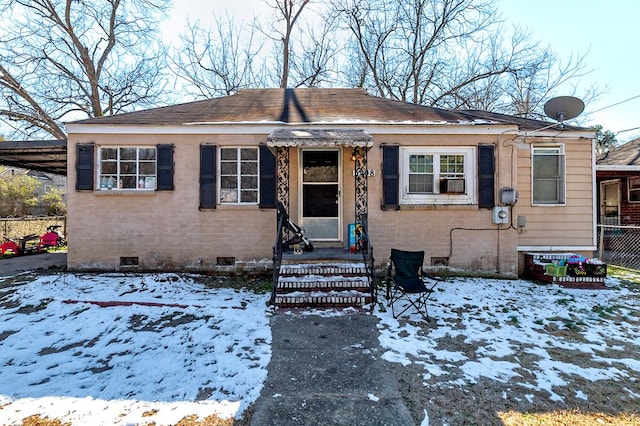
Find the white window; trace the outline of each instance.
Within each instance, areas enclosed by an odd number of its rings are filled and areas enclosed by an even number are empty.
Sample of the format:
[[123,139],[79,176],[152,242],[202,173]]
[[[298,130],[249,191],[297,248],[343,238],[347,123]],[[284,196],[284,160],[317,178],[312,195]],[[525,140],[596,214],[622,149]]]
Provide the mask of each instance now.
[[563,205],[565,202],[565,155],[563,146],[534,146],[532,149],[532,203],[535,205]]
[[258,201],[259,184],[258,167],[258,148],[220,148],[220,168],[219,191],[221,204],[256,204]]
[[401,204],[472,204],[476,203],[475,194],[476,180],[475,171],[475,148],[406,148],[402,150]]
[[156,190],[156,180],[157,158],[156,147],[101,147],[99,150],[99,189],[104,190],[118,189],[135,190]]
[[636,177],[632,178],[629,178],[628,181],[629,202],[640,202],[640,177]]

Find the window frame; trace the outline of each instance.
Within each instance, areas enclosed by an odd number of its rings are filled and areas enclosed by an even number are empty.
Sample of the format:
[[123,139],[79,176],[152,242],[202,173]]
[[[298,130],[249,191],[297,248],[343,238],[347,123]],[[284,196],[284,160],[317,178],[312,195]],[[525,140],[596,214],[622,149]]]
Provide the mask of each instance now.
[[[158,188],[158,145],[107,145],[105,146],[98,146],[96,175],[97,177],[95,190],[100,191],[156,191]],[[133,162],[129,159],[121,159],[121,149],[136,149],[135,170],[135,181],[136,183],[134,187],[126,187],[120,186],[120,181],[127,176],[131,176],[131,174],[123,173],[121,169],[123,162]],[[107,159],[103,159],[104,154],[107,149],[117,149],[116,168],[116,173],[103,173],[104,163],[112,160]],[[153,160],[142,159],[140,155],[140,150],[152,149],[154,152]],[[154,173],[141,173],[141,164],[149,164],[154,163]],[[115,176],[112,187],[107,180],[103,182],[103,178],[107,179],[106,176]],[[141,187],[140,179],[144,179]]]
[[[476,173],[477,167],[477,147],[401,147],[400,162],[401,166],[400,177],[400,204],[409,205],[433,204],[440,205],[473,205],[477,204],[476,190],[478,185]],[[410,156],[421,155],[433,156],[433,193],[409,193]],[[440,169],[440,159],[445,156],[463,156],[463,163],[464,193],[440,193],[440,177],[442,173]]]
[[[640,203],[640,176],[631,176],[627,178],[627,199],[629,203]],[[632,188],[632,181],[634,181],[637,180],[639,185],[637,188]],[[633,200],[632,199],[632,194],[636,194],[637,199]]]
[[[218,202],[219,206],[257,206],[260,202],[260,150],[258,146],[223,146],[218,148],[217,169],[217,180]],[[226,191],[231,188],[223,188],[223,181],[225,176],[231,176],[233,175],[223,173],[223,164],[232,162],[224,158],[224,150],[236,150],[237,154],[236,159],[236,171],[237,185],[235,189],[237,192],[237,199],[234,201],[225,201]],[[242,166],[243,160],[241,156],[243,150],[250,150],[255,151],[255,159],[245,161],[255,163],[255,174],[242,174]],[[251,188],[242,188],[242,177],[245,176],[255,178],[255,187]],[[255,201],[242,201],[242,190],[255,193]]]
[[[545,207],[554,206],[565,206],[566,204],[567,179],[566,166],[566,153],[564,144],[555,144],[551,145],[531,145],[531,200],[532,206],[541,206]],[[563,186],[557,190],[557,195],[562,199],[557,199],[553,202],[542,202],[535,199],[536,193],[535,188],[536,182],[543,178],[535,176],[535,160],[536,156],[558,156],[561,160],[561,169],[559,174],[560,184]]]

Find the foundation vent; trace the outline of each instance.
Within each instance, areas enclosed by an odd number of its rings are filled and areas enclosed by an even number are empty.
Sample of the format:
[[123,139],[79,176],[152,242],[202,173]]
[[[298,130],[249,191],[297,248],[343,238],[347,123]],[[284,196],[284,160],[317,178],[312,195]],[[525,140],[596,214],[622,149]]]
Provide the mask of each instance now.
[[431,257],[431,266],[448,266],[449,264],[449,258],[447,257]]
[[217,265],[220,266],[234,266],[235,264],[235,257],[218,257],[216,258],[217,262]]
[[139,266],[139,258],[137,257],[120,257],[120,266]]

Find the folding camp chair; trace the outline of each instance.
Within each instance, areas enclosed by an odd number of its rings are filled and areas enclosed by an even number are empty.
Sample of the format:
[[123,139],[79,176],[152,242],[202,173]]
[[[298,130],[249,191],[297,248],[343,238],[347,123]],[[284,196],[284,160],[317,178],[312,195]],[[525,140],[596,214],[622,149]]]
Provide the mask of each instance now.
[[[441,280],[423,271],[424,251],[404,251],[396,249],[391,249],[390,263],[387,271],[386,282],[386,293],[388,306],[391,306],[393,317],[397,318],[412,307],[428,322],[430,319],[428,314],[427,303],[437,284]],[[396,314],[394,305],[398,302],[406,299],[408,303],[401,307],[401,311]]]

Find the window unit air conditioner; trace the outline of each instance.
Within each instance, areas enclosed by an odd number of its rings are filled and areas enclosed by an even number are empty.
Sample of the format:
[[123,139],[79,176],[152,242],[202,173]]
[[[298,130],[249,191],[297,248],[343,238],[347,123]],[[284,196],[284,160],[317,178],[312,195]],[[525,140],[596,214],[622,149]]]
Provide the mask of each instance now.
[[440,194],[465,194],[465,180],[462,178],[448,178],[450,179],[445,178],[440,180]]

